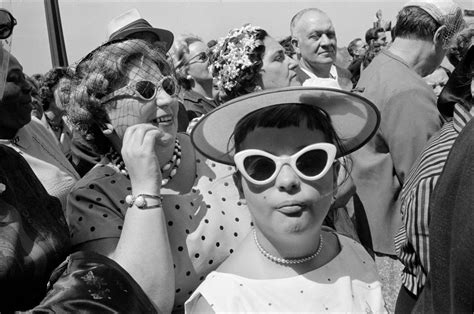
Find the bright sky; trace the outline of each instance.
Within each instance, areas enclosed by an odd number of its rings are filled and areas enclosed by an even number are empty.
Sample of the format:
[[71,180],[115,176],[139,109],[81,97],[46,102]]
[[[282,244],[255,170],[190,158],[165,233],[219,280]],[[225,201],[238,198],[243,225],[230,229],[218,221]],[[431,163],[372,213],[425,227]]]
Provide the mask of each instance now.
[[[212,0],[206,1],[190,0],[186,1],[158,0],[139,1],[135,0],[120,1],[98,0],[59,0],[60,10],[69,64],[77,60],[106,40],[107,24],[112,18],[134,7],[154,26],[168,29],[175,34],[192,33],[200,36],[206,41],[224,36],[228,30],[248,22],[263,28],[276,38],[280,38],[289,34],[289,23],[292,16],[301,9],[309,7],[316,7],[326,12],[330,17],[335,25],[339,46],[345,46],[356,37],[364,37],[365,31],[371,27],[378,9],[383,9],[383,18],[394,22],[397,12],[406,1],[398,1],[381,0],[377,1],[345,0],[325,1],[315,0],[310,2],[297,0],[289,1]],[[43,73],[52,68],[49,46],[43,0],[1,0],[5,3],[11,1],[10,8],[19,23],[14,31],[12,52],[22,64],[26,74]],[[464,9],[474,9],[474,0],[456,0]]]

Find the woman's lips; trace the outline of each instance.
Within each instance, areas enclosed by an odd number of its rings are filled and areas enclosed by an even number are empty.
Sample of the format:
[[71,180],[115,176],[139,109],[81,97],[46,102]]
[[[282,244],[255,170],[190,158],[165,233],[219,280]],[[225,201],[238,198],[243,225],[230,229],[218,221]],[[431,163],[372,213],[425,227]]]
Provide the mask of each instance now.
[[276,209],[280,212],[286,215],[293,215],[302,212],[306,207],[307,206],[303,203],[290,201],[292,202],[285,202],[277,206]]

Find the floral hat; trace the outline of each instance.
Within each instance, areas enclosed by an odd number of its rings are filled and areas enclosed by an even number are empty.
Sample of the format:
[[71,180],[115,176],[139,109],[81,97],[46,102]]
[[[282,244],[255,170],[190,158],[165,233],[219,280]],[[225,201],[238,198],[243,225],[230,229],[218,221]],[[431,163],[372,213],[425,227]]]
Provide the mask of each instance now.
[[235,89],[246,88],[247,93],[252,92],[256,90],[256,82],[247,87],[242,86],[245,82],[252,81],[257,73],[255,67],[256,60],[252,57],[258,47],[263,47],[263,40],[256,38],[262,33],[266,35],[265,31],[259,27],[247,24],[239,28],[232,29],[227,36],[220,38],[218,42],[214,47],[212,51],[212,58],[209,70],[215,80],[215,83],[221,93],[235,96]]

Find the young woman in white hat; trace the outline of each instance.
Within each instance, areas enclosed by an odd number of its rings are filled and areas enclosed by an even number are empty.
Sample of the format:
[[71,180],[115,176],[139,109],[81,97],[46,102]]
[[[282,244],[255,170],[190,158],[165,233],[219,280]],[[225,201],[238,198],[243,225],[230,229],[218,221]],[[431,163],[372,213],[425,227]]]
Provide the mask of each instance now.
[[207,115],[195,127],[192,134],[193,143],[202,154],[221,163],[235,164],[237,169],[234,179],[241,195],[245,199],[253,220],[253,229],[234,253],[215,271],[211,273],[186,303],[186,312],[336,312],[385,312],[381,288],[374,262],[362,246],[350,238],[338,234],[321,226],[337,190],[338,157],[343,157],[359,148],[371,138],[379,125],[379,113],[372,103],[362,97],[343,91],[323,88],[291,87],[257,93],[237,98]]

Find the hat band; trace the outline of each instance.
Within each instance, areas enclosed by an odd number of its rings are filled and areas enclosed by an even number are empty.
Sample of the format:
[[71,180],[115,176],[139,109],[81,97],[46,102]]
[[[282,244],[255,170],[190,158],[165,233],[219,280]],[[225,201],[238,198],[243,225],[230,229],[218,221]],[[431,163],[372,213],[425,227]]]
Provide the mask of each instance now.
[[112,33],[109,37],[109,38],[113,38],[117,34],[129,29],[140,28],[149,28],[151,33],[153,28],[147,21],[143,19],[139,19],[123,27]]

